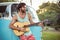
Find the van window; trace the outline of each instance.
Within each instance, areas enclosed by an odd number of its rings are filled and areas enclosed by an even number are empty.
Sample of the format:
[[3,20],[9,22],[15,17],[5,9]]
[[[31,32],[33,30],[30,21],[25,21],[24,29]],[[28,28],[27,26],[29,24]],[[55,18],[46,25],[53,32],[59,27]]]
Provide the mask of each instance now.
[[7,6],[0,6],[0,18],[3,17],[8,17],[9,15],[6,11],[5,13]]

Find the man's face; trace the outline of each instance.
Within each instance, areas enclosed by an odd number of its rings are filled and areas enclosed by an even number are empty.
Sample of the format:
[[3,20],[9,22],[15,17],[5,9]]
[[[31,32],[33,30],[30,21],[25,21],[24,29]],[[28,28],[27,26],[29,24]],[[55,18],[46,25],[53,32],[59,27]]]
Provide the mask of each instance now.
[[22,7],[21,10],[22,12],[26,12],[26,5]]

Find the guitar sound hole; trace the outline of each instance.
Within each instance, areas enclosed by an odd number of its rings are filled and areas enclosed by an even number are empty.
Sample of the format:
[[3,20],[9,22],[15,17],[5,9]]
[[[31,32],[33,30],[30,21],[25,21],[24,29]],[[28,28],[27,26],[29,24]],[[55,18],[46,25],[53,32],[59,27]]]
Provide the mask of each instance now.
[[[17,24],[17,28],[20,28],[18,26]],[[20,32],[20,30],[17,31]]]
[[18,26],[17,24],[17,28],[20,28]]

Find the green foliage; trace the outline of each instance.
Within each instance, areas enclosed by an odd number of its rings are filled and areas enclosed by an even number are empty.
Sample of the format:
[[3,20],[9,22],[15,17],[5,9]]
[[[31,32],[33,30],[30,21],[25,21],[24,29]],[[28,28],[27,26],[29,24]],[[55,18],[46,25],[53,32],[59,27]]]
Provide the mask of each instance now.
[[38,14],[39,19],[41,20],[48,19],[53,21],[57,19],[57,17],[56,19],[57,13],[52,11],[47,11],[41,14]]
[[[41,6],[39,6],[39,9],[37,10],[38,13],[38,16],[40,20],[44,20],[47,19],[53,21],[53,23],[54,25],[58,25],[59,22],[57,23],[57,20],[59,20],[59,17],[56,16],[60,15],[60,8],[57,6],[57,3],[50,3],[50,2],[44,3]],[[44,13],[39,14],[40,13],[40,9],[47,9],[47,11],[45,11]],[[44,10],[41,10],[44,11]],[[38,10],[39,10],[39,11]]]
[[39,13],[39,10],[44,8],[48,10],[49,11],[54,11],[58,13],[60,13],[60,9],[57,5],[57,3],[52,3],[46,2],[48,3],[43,3],[40,7],[39,5],[39,9],[37,10]]
[[51,4],[48,2],[46,3],[44,3],[40,6],[39,7],[40,9],[41,7],[41,9],[49,6]]
[[[52,21],[52,24],[51,25],[52,25],[52,27],[54,27],[55,29],[59,30],[60,26],[57,26],[60,25],[60,7],[59,6],[57,6],[57,3],[49,3],[48,1],[47,3],[43,3],[41,6],[39,6],[39,9],[37,10],[38,16],[40,20],[45,20],[45,19],[51,20]],[[40,13],[41,12],[40,10],[42,9],[47,9],[47,11],[41,10],[45,12]],[[39,13],[40,13],[40,14]],[[58,29],[57,29],[58,28]]]

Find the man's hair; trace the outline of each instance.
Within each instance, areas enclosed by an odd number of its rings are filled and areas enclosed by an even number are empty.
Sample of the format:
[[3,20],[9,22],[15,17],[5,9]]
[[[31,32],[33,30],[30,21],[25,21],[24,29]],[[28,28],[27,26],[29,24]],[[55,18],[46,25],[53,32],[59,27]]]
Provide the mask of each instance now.
[[21,8],[27,4],[24,3],[19,3],[17,8],[19,12],[20,8]]

